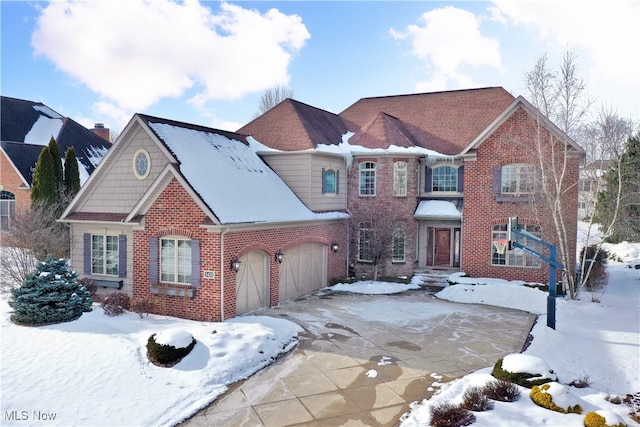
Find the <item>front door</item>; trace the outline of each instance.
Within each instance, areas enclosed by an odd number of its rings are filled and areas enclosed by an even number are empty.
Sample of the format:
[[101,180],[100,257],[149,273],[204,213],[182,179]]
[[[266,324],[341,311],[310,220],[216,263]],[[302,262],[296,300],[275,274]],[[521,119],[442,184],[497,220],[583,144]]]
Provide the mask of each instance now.
[[435,244],[434,265],[450,265],[450,239],[451,229],[435,229]]

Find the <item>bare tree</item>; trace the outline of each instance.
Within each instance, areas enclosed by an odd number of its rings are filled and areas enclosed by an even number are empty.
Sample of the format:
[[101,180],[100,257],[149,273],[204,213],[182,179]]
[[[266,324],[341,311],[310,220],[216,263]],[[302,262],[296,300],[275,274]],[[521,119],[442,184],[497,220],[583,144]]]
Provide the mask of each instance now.
[[69,235],[68,228],[64,225],[56,222],[56,209],[46,206],[40,206],[36,204],[31,209],[17,212],[11,229],[3,235],[3,245],[0,260],[0,267],[3,271],[1,287],[3,292],[22,285],[27,275],[33,271],[38,260],[43,260],[49,255],[59,258],[69,255]]
[[[582,154],[574,145],[571,136],[576,135],[592,103],[585,94],[585,85],[582,79],[578,76],[576,62],[577,57],[573,52],[567,51],[557,72],[551,70],[548,64],[546,54],[539,58],[531,71],[525,74],[525,84],[533,104],[539,112],[539,116],[534,118],[533,124],[536,130],[533,147],[540,172],[540,196],[532,205],[540,218],[542,212],[550,216],[561,262],[566,268],[565,278],[569,297],[575,299],[577,289],[572,262],[575,256],[574,249],[575,242],[569,222],[572,218],[567,210],[565,200],[569,191],[575,191],[578,184],[569,174],[571,161]],[[549,125],[545,118],[549,119],[562,130],[563,134],[549,131]]]
[[262,93],[259,107],[259,111],[256,115],[256,117],[263,114],[284,100],[288,98],[293,98],[294,94],[293,90],[290,89],[283,86],[277,86],[267,90]]
[[352,251],[352,257],[362,263],[371,265],[372,269],[372,277],[374,281],[378,279],[379,267],[392,256],[394,239],[397,233],[402,231],[403,224],[391,209],[369,209],[360,211],[353,215],[350,221],[352,241],[351,245]]

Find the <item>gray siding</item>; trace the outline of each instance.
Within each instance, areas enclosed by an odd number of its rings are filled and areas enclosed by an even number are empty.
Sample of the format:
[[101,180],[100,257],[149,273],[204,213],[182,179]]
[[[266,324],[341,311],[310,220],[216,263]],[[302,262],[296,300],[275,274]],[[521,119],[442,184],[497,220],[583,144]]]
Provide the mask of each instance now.
[[[346,193],[347,189],[346,185],[347,175],[344,158],[318,153],[281,153],[262,155],[266,162],[309,209],[316,212],[345,210],[347,205]],[[339,189],[338,194],[322,194],[322,169],[332,169],[339,172]]]
[[[124,141],[119,145],[126,147],[122,151],[116,152],[117,156],[112,156],[109,160],[108,173],[99,175],[100,181],[93,183],[91,194],[84,194],[82,202],[75,211],[88,212],[129,213],[166,165],[168,160],[162,151],[140,127],[136,126],[126,137],[132,140],[128,143]],[[149,175],[143,180],[138,179],[133,172],[133,156],[139,148],[144,148],[149,154],[151,163]]]

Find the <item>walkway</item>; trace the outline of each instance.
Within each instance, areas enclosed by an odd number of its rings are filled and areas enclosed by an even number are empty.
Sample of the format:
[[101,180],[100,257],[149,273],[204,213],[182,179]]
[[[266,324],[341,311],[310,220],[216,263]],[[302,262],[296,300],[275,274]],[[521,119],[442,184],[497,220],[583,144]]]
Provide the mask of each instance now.
[[396,295],[362,295],[321,292],[280,304],[277,308],[260,310],[251,314],[288,318],[306,329],[299,337],[300,343],[298,348],[275,363],[246,380],[235,385],[215,402],[181,425],[190,427],[203,426],[354,426],[396,426],[401,415],[409,410],[409,404],[429,397],[448,381],[493,364],[503,355],[521,351],[536,316],[514,310],[485,306],[457,304],[435,299],[429,292],[422,290]]

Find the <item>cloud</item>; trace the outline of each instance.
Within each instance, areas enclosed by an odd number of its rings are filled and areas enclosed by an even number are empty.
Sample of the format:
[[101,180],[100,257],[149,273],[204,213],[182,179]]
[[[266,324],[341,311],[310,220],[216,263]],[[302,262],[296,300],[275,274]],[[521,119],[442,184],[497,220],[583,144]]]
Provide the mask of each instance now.
[[502,70],[499,42],[495,39],[483,36],[480,30],[481,19],[472,12],[449,6],[443,8],[435,9],[425,13],[419,19],[422,25],[409,25],[405,32],[390,31],[393,37],[398,40],[409,39],[412,44],[412,54],[417,58],[422,61],[426,70],[432,74],[430,80],[418,84],[418,90],[441,90],[453,88],[474,86],[473,80],[468,71],[468,67],[477,68],[485,66],[491,67],[497,70]]
[[505,0],[494,0],[490,9],[494,19],[504,24],[522,27],[534,37],[549,44],[550,48],[559,51],[570,49],[577,52],[589,73],[585,78],[589,84],[588,89],[599,95],[602,100],[612,99],[612,91],[618,92],[614,97],[627,106],[634,105],[626,110],[635,111],[636,119],[639,111],[638,101],[640,97],[640,60],[638,53],[640,46],[640,39],[637,34],[637,19],[640,14],[640,3],[636,0],[614,0],[606,2],[540,1],[528,2]]
[[226,3],[210,3],[221,8],[216,12],[194,0],[186,0],[180,3],[166,0],[127,0],[129,1],[51,2],[41,10],[31,41],[35,54],[43,56],[53,62],[55,66],[110,102],[97,105],[98,110],[107,107],[114,114],[122,114],[115,110],[142,111],[162,98],[190,96],[193,104],[201,107],[206,101],[238,99],[249,93],[258,92],[277,85],[287,85],[289,78],[287,70],[293,54],[301,49],[310,35],[299,16],[284,14],[273,8],[264,14]]

